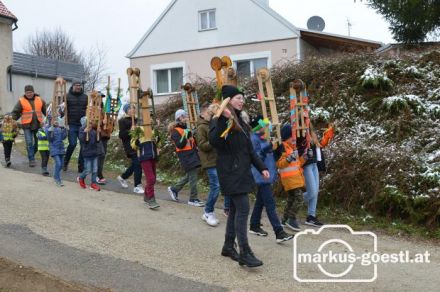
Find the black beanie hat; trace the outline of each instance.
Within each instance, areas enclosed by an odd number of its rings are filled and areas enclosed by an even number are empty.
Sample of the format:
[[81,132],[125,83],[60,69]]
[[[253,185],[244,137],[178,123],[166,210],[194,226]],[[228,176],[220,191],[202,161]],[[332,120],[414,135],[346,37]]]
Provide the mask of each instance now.
[[228,98],[228,97],[232,98],[236,95],[239,94],[243,94],[243,92],[236,87],[231,85],[224,85],[222,88],[222,97],[224,98]]
[[30,91],[34,92],[34,87],[31,85],[26,85],[24,88],[25,93],[26,91]]
[[290,124],[285,124],[281,129],[281,137],[282,141],[286,141],[288,139],[292,136],[292,129]]

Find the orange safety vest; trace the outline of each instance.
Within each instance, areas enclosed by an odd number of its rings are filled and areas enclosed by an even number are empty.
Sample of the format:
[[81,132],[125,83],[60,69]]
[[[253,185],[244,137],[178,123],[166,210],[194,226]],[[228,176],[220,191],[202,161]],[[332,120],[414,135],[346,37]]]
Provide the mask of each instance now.
[[[193,137],[191,137],[187,139],[187,142],[184,148],[178,148],[176,145],[176,152],[188,151],[193,149],[195,146],[195,142]],[[177,130],[182,138],[183,134],[184,136],[184,130],[182,128],[178,127],[176,127],[175,130]]]
[[[280,169],[278,169],[281,178],[293,177],[301,174],[302,171],[300,162],[299,157],[294,161],[290,162],[288,167]],[[287,156],[288,156],[293,153],[294,150],[292,148],[288,143],[284,142],[283,141],[283,145]]]
[[33,109],[32,108],[31,104],[28,99],[24,97],[20,97],[20,103],[22,107],[22,112],[21,123],[24,124],[29,124],[32,122],[33,114],[35,111],[38,120],[41,124],[43,121],[43,115],[42,111],[43,103],[40,97],[36,95],[34,98],[34,104],[35,110]]

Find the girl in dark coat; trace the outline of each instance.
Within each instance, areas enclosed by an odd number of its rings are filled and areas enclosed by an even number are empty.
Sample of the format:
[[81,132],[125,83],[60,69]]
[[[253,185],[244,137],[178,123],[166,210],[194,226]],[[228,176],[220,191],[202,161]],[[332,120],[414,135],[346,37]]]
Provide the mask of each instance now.
[[[248,193],[254,189],[255,184],[251,169],[252,164],[262,174],[264,179],[269,179],[270,175],[267,168],[254,151],[252,145],[250,138],[250,127],[243,121],[241,113],[244,103],[244,98],[242,93],[236,87],[227,85],[222,87],[222,96],[225,98],[230,97],[231,99],[227,107],[219,118],[214,118],[211,120],[209,142],[217,149],[217,170],[222,194],[231,197],[231,204],[226,229],[225,242],[222,251],[222,255],[230,257],[241,265],[245,265],[249,267],[254,267],[261,266],[263,263],[255,257],[248,244],[247,231],[247,222],[250,209],[249,202]],[[238,255],[234,247],[235,238],[237,235],[240,251],[240,255]],[[232,128],[228,129],[228,121],[233,116],[233,121]]]

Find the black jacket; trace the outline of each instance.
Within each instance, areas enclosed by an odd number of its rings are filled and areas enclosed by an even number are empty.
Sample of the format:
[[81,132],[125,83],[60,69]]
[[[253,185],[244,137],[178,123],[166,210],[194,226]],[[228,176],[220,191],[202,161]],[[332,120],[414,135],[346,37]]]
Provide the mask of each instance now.
[[124,150],[126,154],[126,155],[129,159],[132,155],[137,155],[136,151],[132,148],[130,144],[131,138],[129,134],[130,131],[132,126],[132,118],[127,116],[123,118],[118,121],[119,129],[119,137],[121,140],[123,144]]
[[71,87],[67,95],[67,111],[68,125],[75,125],[79,126],[81,125],[80,121],[83,116],[86,116],[86,112],[88,100],[88,96],[82,92],[84,91],[82,90],[77,93],[72,92],[72,87]]
[[[209,141],[217,150],[217,161],[216,165],[222,194],[229,195],[248,193],[254,189],[255,183],[251,170],[251,164],[255,166],[260,173],[267,168],[261,160],[256,154],[253,148],[250,138],[250,132],[248,126],[239,117],[240,123],[245,132],[234,130],[230,131],[226,139],[219,137],[227,127],[227,119],[221,115],[218,119],[214,118],[211,122],[210,126]],[[240,116],[239,111],[236,116]]]
[[152,141],[142,142],[144,143],[139,143],[139,140],[137,140],[138,154],[139,161],[153,160],[157,160],[158,157],[156,143]]
[[[181,165],[185,172],[187,172],[193,169],[200,167],[201,165],[200,157],[199,157],[197,148],[194,144],[194,147],[190,150],[177,152],[177,155],[181,164]],[[175,128],[171,132],[171,138],[174,143],[175,147],[181,149],[185,147],[187,143],[187,139],[181,136],[179,132]],[[174,126],[186,130],[186,125],[179,123]],[[191,138],[193,133],[189,132],[187,138]]]
[[87,133],[84,132],[84,127],[82,127],[79,132],[79,137],[81,148],[81,152],[83,157],[86,158],[92,158],[97,157],[103,154],[103,146],[100,140],[98,142],[97,132],[95,129],[91,129],[88,134],[88,141],[87,138]]

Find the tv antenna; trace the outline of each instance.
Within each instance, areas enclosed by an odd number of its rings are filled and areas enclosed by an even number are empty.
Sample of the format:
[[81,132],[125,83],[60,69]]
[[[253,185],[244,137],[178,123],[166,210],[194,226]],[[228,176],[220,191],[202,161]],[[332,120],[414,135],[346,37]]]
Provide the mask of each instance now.
[[347,22],[348,36],[352,35],[351,34],[351,27],[353,26],[349,18],[348,17],[346,18]]
[[307,22],[307,28],[311,30],[322,31],[324,30],[325,26],[325,24],[324,19],[319,16],[313,16],[309,18]]

